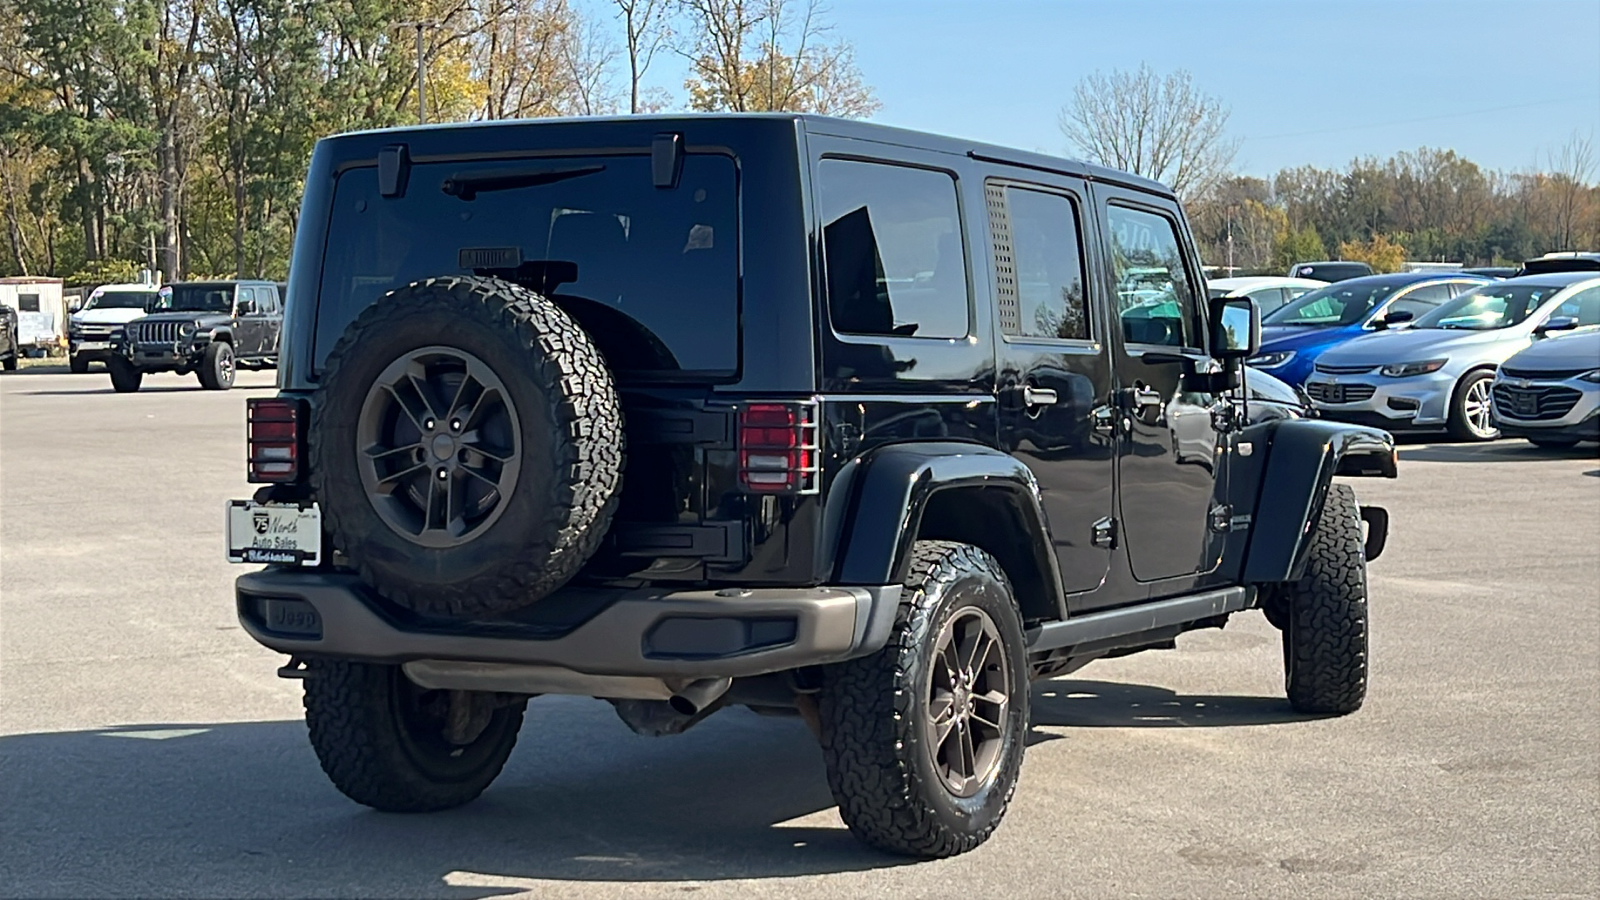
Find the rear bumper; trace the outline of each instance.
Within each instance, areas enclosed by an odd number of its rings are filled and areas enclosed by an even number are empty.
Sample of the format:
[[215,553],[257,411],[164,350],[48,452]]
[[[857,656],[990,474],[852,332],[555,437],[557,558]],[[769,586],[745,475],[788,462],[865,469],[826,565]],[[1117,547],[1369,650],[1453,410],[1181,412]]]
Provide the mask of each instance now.
[[478,623],[420,624],[405,622],[362,589],[353,576],[287,568],[270,568],[240,576],[235,583],[240,625],[261,644],[281,653],[388,663],[439,660],[551,667],[588,675],[669,678],[743,677],[844,660],[877,651],[887,641],[900,595],[900,586],[725,589],[700,591],[622,590],[584,622],[550,637],[551,628],[525,627],[506,620]]

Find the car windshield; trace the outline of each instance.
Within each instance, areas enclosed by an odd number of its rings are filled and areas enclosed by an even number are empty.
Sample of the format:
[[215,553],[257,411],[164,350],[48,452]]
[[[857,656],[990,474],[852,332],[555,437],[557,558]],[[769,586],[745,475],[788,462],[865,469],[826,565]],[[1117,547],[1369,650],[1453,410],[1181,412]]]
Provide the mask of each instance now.
[[1418,318],[1413,324],[1413,328],[1489,330],[1513,326],[1525,320],[1544,302],[1561,290],[1560,286],[1488,284],[1463,294]]
[[232,309],[234,289],[229,285],[179,284],[162,288],[155,309],[161,311],[228,312]]
[[1262,322],[1275,325],[1318,326],[1353,325],[1363,320],[1370,312],[1403,286],[1396,284],[1360,284],[1336,283],[1303,295],[1265,317]]
[[91,297],[84,309],[144,309],[146,305],[153,297],[153,292],[147,291],[106,291],[98,293]]

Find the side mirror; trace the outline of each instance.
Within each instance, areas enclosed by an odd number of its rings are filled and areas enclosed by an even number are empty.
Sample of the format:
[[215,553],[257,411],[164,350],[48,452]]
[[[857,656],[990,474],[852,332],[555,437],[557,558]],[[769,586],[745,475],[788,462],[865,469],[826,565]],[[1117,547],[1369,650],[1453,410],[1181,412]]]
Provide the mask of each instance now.
[[248,300],[240,300],[237,304],[237,316],[244,316],[253,315],[257,312],[254,301]]
[[1246,297],[1222,298],[1212,301],[1212,329],[1211,354],[1213,358],[1221,360],[1241,360],[1256,355],[1261,342],[1261,323],[1259,311],[1252,300]]
[[1374,326],[1377,330],[1383,330],[1396,325],[1413,321],[1415,317],[1414,312],[1403,310],[1393,310],[1380,317],[1373,322]]
[[1566,316],[1553,316],[1534,329],[1534,335],[1543,335],[1549,332],[1565,331],[1577,328],[1580,323],[1578,317]]

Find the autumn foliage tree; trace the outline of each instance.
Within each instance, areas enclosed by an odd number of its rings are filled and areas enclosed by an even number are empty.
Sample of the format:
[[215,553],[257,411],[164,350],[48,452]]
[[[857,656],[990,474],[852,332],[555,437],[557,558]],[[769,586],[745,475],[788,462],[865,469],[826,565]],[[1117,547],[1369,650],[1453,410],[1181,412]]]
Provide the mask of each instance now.
[[816,0],[683,0],[689,43],[681,49],[690,58],[691,74],[686,84],[691,108],[702,111],[763,112],[775,111],[804,112],[859,118],[875,112],[880,105],[855,66],[852,46],[846,41],[829,39],[823,12]]

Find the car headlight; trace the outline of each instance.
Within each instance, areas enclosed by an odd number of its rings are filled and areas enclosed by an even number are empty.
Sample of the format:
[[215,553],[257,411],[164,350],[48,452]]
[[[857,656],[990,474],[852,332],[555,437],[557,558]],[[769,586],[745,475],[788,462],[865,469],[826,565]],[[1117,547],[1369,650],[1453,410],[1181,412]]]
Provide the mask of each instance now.
[[179,330],[180,335],[187,337],[193,335],[196,331],[198,327],[198,323],[192,322],[181,323]]
[[1439,371],[1448,362],[1446,358],[1432,360],[1386,365],[1378,369],[1381,375],[1392,377],[1407,377]]
[[1248,359],[1246,364],[1260,368],[1275,368],[1286,364],[1296,356],[1295,351],[1278,351],[1259,355]]
[[1591,383],[1600,383],[1600,369],[1593,369],[1578,376],[1579,380]]

